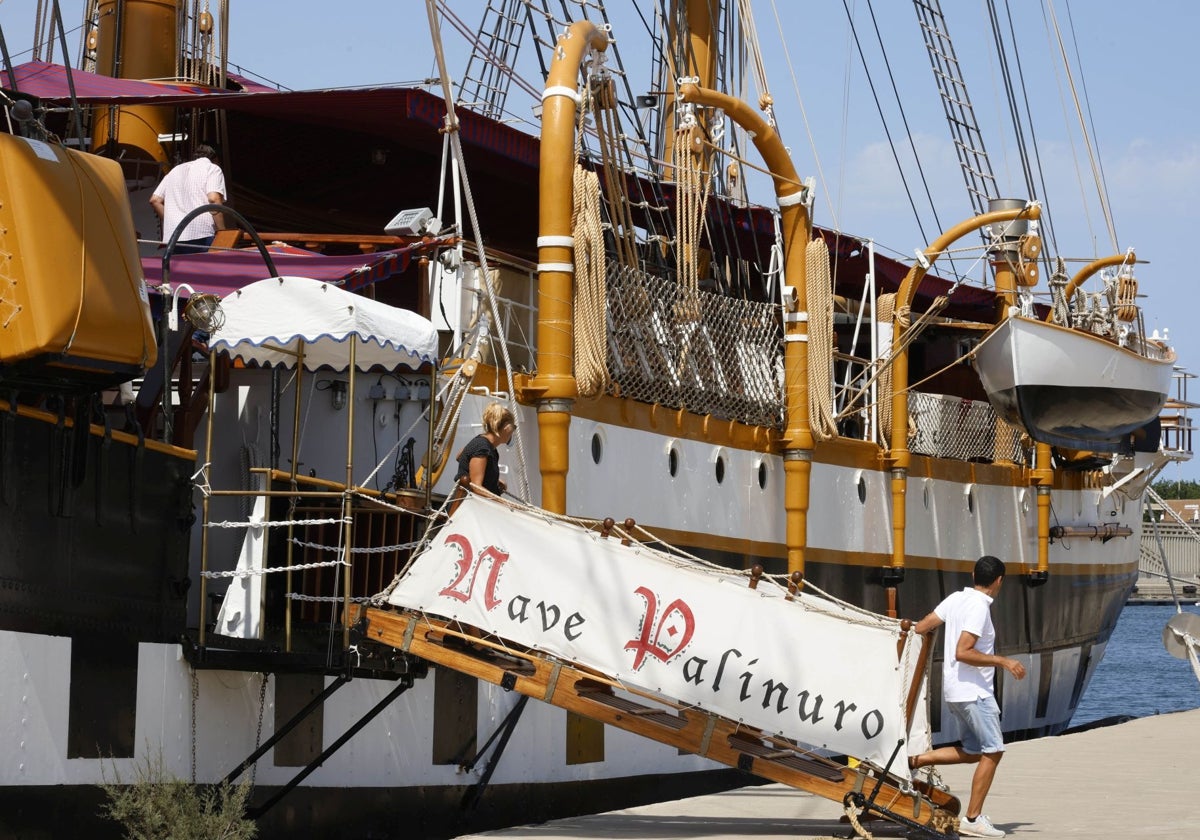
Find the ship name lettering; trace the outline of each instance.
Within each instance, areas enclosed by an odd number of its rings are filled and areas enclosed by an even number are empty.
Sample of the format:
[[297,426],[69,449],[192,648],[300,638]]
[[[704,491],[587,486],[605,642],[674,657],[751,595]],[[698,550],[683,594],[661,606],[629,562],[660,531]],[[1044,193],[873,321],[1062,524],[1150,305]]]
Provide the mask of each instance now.
[[485,565],[489,566],[483,597],[484,608],[489,612],[502,603],[496,592],[500,573],[510,555],[493,545],[488,545],[476,556],[468,539],[461,534],[451,533],[445,537],[445,544],[455,547],[460,555],[456,561],[457,575],[451,583],[440,591],[439,595],[453,598],[465,603],[471,601],[474,595],[474,590],[480,571]]
[[[786,698],[793,696],[797,699],[796,712],[801,722],[817,724],[829,717],[822,713],[825,697],[808,689],[794,691],[784,682],[768,677],[761,682],[762,694],[757,698],[752,686],[755,675],[751,668],[760,661],[756,657],[745,662],[738,680],[738,702],[760,699],[763,710],[773,708],[777,715],[792,709]],[[697,686],[705,683],[705,670],[711,659],[694,654],[681,663],[683,680]],[[841,731],[853,721],[859,708],[856,702],[846,699],[830,700],[836,712],[832,722],[834,730]],[[876,708],[862,714],[857,723],[867,741],[878,737],[883,730],[885,722],[882,712]],[[711,686],[713,692],[721,692],[721,681],[730,662],[744,659],[742,652],[735,648],[727,648],[717,660],[717,670]]]
[[861,724],[861,729],[862,733],[868,740],[878,736],[882,730],[884,725],[884,721],[882,713],[878,710],[872,710],[864,715]]
[[823,696],[819,694],[815,695],[811,714],[807,712],[807,706],[810,695],[809,690],[804,690],[797,693],[800,700],[798,708],[799,717],[803,721],[810,721],[815,724],[824,718],[820,715],[820,710],[823,700]]
[[[544,601],[540,601],[534,606],[540,614],[541,627],[543,632],[548,632],[559,624],[562,616],[562,610],[558,605],[548,604]],[[531,598],[519,595],[513,597],[508,603],[508,615],[511,620],[524,624],[530,619],[528,609],[531,603]],[[574,641],[582,635],[582,626],[587,620],[578,612],[573,612],[562,621],[562,631],[567,640]]]
[[629,640],[625,645],[625,649],[635,652],[631,670],[639,671],[648,655],[666,664],[679,656],[688,647],[695,632],[696,622],[692,609],[686,602],[678,598],[667,604],[660,614],[658,595],[645,586],[640,586],[633,592],[645,601],[645,610],[642,616],[637,638]]
[[843,727],[843,718],[846,713],[857,709],[857,705],[852,702],[838,700],[835,704],[838,708],[838,713],[834,723],[835,730],[840,731]]

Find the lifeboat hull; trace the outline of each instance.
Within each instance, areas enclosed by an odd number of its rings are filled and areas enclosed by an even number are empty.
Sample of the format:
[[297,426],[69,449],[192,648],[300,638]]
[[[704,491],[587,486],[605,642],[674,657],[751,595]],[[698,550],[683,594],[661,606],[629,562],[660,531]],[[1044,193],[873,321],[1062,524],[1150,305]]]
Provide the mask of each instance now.
[[1142,355],[1100,337],[1049,323],[1013,316],[996,327],[976,349],[975,364],[991,405],[1007,422],[1023,427],[1035,441],[1057,446],[1106,452],[1129,451],[1131,434],[1156,419],[1168,396],[1175,356],[1170,349],[1151,347],[1157,357]]

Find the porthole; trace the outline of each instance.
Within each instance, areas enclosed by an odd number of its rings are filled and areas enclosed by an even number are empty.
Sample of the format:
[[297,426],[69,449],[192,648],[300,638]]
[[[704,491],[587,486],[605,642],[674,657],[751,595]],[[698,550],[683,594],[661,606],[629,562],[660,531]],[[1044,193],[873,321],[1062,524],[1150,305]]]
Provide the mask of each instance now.
[[922,492],[922,502],[925,510],[929,510],[930,506],[930,490],[928,482],[927,480],[923,485]]
[[865,504],[867,496],[866,484],[865,477],[860,469],[856,474],[856,486],[858,499],[861,504]]
[[679,453],[675,446],[670,446],[667,454],[669,475],[674,478],[677,474],[679,466]]
[[1018,491],[1018,503],[1021,510],[1025,514],[1029,513],[1030,507],[1027,491],[1025,488]]
[[975,511],[975,485],[968,485],[965,491],[965,499],[968,512],[973,514]]
[[718,484],[723,482],[725,475],[725,459],[723,455],[718,455],[715,461],[715,477]]
[[767,468],[764,461],[759,461],[757,470],[758,484],[761,490],[765,490],[767,482]]
[[603,452],[603,442],[600,433],[594,433],[591,440],[591,456],[594,463],[599,464],[601,460]]

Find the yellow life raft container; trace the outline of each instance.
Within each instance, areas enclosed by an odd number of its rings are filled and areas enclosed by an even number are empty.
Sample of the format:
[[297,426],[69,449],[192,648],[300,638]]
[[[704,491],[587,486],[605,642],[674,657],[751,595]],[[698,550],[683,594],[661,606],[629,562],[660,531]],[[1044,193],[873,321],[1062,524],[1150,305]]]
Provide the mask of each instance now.
[[155,362],[157,351],[149,304],[122,170],[117,162],[37,140],[0,133],[0,385],[82,391],[106,387],[136,377]]

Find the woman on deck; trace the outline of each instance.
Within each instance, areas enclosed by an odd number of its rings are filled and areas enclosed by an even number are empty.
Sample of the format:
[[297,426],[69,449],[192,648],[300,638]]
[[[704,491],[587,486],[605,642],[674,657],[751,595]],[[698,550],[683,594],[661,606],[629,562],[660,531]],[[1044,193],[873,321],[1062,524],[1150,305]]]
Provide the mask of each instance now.
[[483,432],[468,442],[457,456],[458,466],[455,482],[467,477],[473,485],[480,486],[497,496],[505,493],[506,485],[500,478],[498,445],[510,443],[516,427],[515,417],[510,409],[497,402],[492,402],[483,411]]

